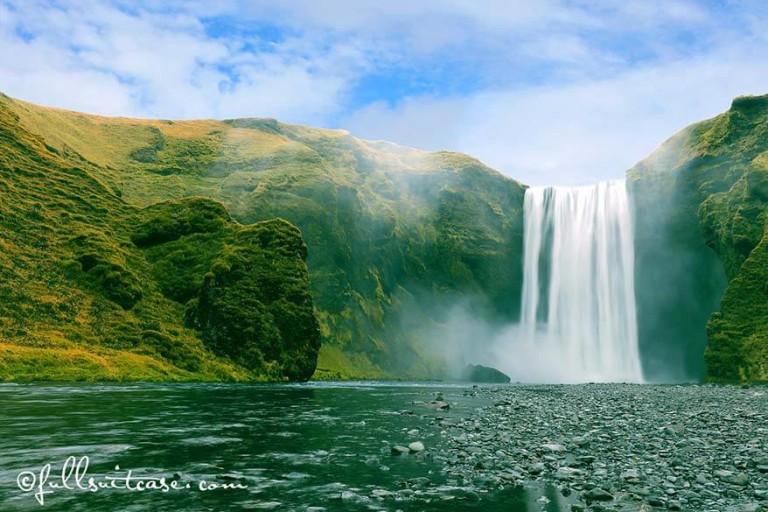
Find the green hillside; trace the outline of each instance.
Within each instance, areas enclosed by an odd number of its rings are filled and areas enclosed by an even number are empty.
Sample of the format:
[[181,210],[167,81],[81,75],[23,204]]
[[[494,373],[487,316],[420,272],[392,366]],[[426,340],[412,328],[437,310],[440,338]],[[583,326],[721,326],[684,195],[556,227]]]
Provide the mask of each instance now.
[[[418,332],[438,332],[446,325],[452,306],[461,301],[481,318],[513,319],[517,314],[522,275],[522,186],[465,155],[453,153],[427,153],[386,143],[359,140],[342,131],[315,129],[263,119],[221,121],[172,121],[107,118],[41,107],[2,96],[0,103],[17,125],[65,165],[78,168],[111,195],[100,207],[118,218],[117,208],[142,208],[160,202],[188,197],[206,197],[221,202],[238,223],[249,224],[280,217],[299,227],[306,243],[313,298],[323,340],[316,377],[425,377],[442,375],[445,355],[423,345]],[[157,251],[150,249],[145,256],[154,261]]]
[[[66,144],[52,145],[23,121],[16,102],[0,96],[0,380],[273,380],[310,378],[315,366],[319,341],[305,266],[306,248],[297,229],[281,219],[245,226],[235,223],[221,204],[203,198],[161,203],[145,210],[126,202],[118,187],[106,177],[111,171],[79,156]],[[230,340],[238,333],[238,347]]]
[[736,98],[729,112],[687,128],[667,141],[650,157],[628,172],[633,184],[638,226],[637,241],[641,338],[646,340],[645,353],[679,358],[691,375],[715,381],[768,381],[768,240],[766,236],[766,213],[768,209],[768,96]]

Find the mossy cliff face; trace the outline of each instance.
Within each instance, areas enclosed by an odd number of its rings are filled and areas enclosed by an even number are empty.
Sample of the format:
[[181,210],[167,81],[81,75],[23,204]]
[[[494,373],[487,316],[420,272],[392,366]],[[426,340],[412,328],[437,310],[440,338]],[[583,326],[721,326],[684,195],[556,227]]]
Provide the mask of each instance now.
[[[172,200],[143,210],[125,202],[119,189],[102,178],[103,169],[74,153],[67,145],[55,148],[25,126],[10,99],[0,96],[0,380],[259,380],[306,379],[312,374],[320,341],[310,296],[305,247],[296,228],[283,221],[271,221],[243,227],[232,221],[223,206],[207,199]],[[216,319],[225,317],[228,329],[239,328],[238,340],[253,357],[243,359],[221,344],[227,333]],[[222,313],[218,297],[227,294],[227,313]],[[230,272],[220,278],[216,271],[229,264]],[[268,305],[254,313],[250,308],[258,302]],[[267,283],[256,268],[271,275]],[[180,265],[179,260],[189,256],[191,264]],[[247,299],[239,300],[243,289],[248,291]],[[286,348],[276,356],[274,346]]]
[[687,372],[674,376],[681,379],[707,378],[713,381],[768,381],[768,256],[765,239],[765,221],[768,196],[768,97],[737,98],[728,112],[687,128],[666,142],[659,150],[627,173],[632,183],[636,217],[637,271],[639,316],[646,367],[663,378],[681,361]]
[[315,370],[320,341],[319,328],[314,314],[306,264],[307,249],[297,228],[281,218],[245,226],[234,224],[222,205],[207,199],[192,198],[159,203],[140,211],[138,225],[132,237],[134,243],[146,251],[152,274],[164,296],[185,306],[185,323],[200,332],[204,345],[214,353],[271,379],[308,380]]
[[[522,217],[523,187],[468,156],[454,153],[426,153],[386,143],[357,140],[343,131],[314,129],[263,119],[219,121],[152,121],[99,117],[45,108],[5,98],[5,105],[19,118],[18,124],[38,137],[70,165],[87,166],[89,174],[129,205],[139,207],[195,195],[219,200],[236,221],[245,224],[281,217],[300,229],[308,248],[307,263],[323,344],[315,377],[425,377],[441,375],[444,359],[437,342],[426,348],[417,332],[441,332],[455,303],[465,304],[480,317],[514,320],[518,314],[522,269]],[[237,263],[237,254],[223,253],[210,278],[198,277],[189,291],[180,277],[156,278],[162,290],[179,288],[175,301],[198,300],[198,307],[210,308],[198,314],[197,327],[214,333],[205,338],[219,350],[236,346],[237,333],[221,331],[226,314],[223,303],[262,283],[232,285],[230,280],[246,270]],[[179,255],[178,267],[191,265],[204,276],[209,262],[186,261]],[[166,270],[171,264],[150,247],[147,258]],[[268,319],[268,311],[255,304],[253,315]],[[237,331],[246,327],[230,324]],[[270,349],[258,350],[263,357]]]

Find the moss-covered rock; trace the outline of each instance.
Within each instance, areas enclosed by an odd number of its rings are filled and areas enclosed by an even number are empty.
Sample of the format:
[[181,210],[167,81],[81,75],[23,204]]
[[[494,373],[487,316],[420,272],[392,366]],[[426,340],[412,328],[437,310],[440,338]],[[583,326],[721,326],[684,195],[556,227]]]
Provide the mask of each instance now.
[[764,247],[768,193],[768,96],[736,98],[729,112],[687,128],[667,141],[659,150],[627,173],[632,181],[637,220],[638,291],[639,315],[644,354],[659,355],[674,363],[676,356],[685,363],[688,372],[680,377],[701,378],[722,382],[768,380],[768,298],[765,284],[768,280],[768,256]]
[[184,318],[187,325],[200,331],[202,340],[210,350],[250,370],[273,379],[308,380],[315,370],[320,341],[319,329],[314,313],[306,265],[307,249],[298,229],[284,220],[263,221],[247,227],[234,223],[222,205],[209,199],[191,198],[152,205],[139,212],[132,240],[145,249],[154,279],[165,296],[186,306]]
[[172,241],[184,236],[196,233],[210,233],[219,231],[227,224],[231,222],[231,218],[225,207],[220,203],[203,198],[191,198],[168,203],[162,203],[156,206],[150,206],[140,219],[138,225],[132,235],[132,240],[138,247],[144,247],[161,243]]
[[237,236],[239,246],[228,246],[219,254],[205,278],[198,303],[195,323],[202,330],[204,342],[216,352],[227,356],[249,369],[266,368],[275,374],[293,380],[308,380],[314,372],[320,344],[319,328],[313,312],[307,272],[304,262],[306,248],[297,229],[283,220],[257,224]]
[[465,367],[461,373],[460,380],[471,382],[484,383],[509,383],[511,379],[504,373],[494,368],[480,365],[474,365],[470,364]]

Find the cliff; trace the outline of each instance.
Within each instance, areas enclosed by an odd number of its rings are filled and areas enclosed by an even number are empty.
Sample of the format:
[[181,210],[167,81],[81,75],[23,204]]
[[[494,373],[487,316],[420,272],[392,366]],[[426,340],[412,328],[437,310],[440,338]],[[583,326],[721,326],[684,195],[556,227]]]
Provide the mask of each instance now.
[[768,376],[768,303],[765,284],[768,280],[768,258],[765,239],[765,220],[768,197],[768,96],[736,98],[729,111],[714,118],[688,127],[664,143],[655,153],[628,172],[635,200],[639,316],[647,368],[663,370],[659,361],[665,358],[680,361],[685,373],[674,375],[681,380],[705,378],[711,381],[767,381]]

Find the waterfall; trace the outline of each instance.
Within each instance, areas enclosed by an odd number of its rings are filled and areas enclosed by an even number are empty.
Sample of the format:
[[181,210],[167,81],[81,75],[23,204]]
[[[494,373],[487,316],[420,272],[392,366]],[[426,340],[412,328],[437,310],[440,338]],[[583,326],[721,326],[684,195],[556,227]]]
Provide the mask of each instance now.
[[634,281],[634,266],[633,227],[625,181],[601,182],[595,186],[530,188],[526,191],[524,201],[524,271],[521,319],[518,342],[544,350],[548,356],[554,379],[563,382],[643,382],[639,356]]

